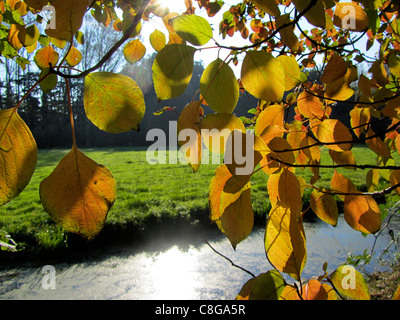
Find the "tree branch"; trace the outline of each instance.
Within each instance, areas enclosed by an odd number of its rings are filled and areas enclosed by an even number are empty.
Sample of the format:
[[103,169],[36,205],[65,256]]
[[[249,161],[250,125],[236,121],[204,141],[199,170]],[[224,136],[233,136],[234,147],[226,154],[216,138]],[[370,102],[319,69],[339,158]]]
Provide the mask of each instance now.
[[273,31],[267,38],[261,41],[248,46],[239,47],[223,46],[216,42],[217,46],[224,49],[228,49],[233,51],[237,51],[246,50],[257,47],[262,44],[267,42],[270,40],[278,33],[283,29],[287,27],[295,25],[309,10],[317,4],[318,0],[311,0],[308,6],[294,18],[294,20],[281,26]]
[[50,72],[58,75],[64,78],[75,78],[75,79],[84,77],[92,72],[93,72],[102,67],[112,56],[123,44],[127,40],[128,40],[131,35],[134,31],[141,20],[144,12],[146,8],[150,1],[151,0],[145,0],[134,18],[132,23],[128,29],[124,33],[121,39],[114,44],[114,45],[104,56],[96,65],[81,73],[76,75],[68,75],[56,70],[52,67],[50,68]]

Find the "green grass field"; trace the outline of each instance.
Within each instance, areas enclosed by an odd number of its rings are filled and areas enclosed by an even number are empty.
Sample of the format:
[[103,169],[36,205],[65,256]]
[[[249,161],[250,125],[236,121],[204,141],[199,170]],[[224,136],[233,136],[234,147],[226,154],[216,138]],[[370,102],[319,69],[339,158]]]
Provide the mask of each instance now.
[[[129,227],[144,228],[150,223],[162,223],[175,220],[179,218],[192,223],[198,220],[208,220],[208,189],[209,183],[218,164],[203,165],[195,175],[187,165],[181,164],[150,165],[146,160],[146,148],[104,148],[102,149],[82,149],[83,152],[95,161],[108,167],[116,178],[118,189],[117,199],[107,218],[105,229],[119,232]],[[38,250],[49,250],[65,246],[68,238],[62,228],[54,224],[47,213],[42,208],[39,196],[39,185],[42,179],[49,175],[61,159],[70,150],[39,150],[37,169],[30,183],[20,195],[0,209],[0,230],[6,231],[17,242],[24,243],[27,248]],[[260,170],[252,178],[252,201],[255,214],[261,222],[270,207],[267,195],[267,175]],[[375,156],[368,148],[357,147],[352,150],[359,164],[374,163]],[[340,171],[348,177],[361,189],[365,188],[365,179],[366,171],[341,169]],[[333,169],[324,169],[320,171],[321,179],[317,182],[317,186],[328,187],[333,173]],[[298,173],[302,175],[308,183],[311,176],[310,170],[297,169]],[[327,164],[332,163],[327,152],[322,152],[322,163]],[[381,178],[382,184],[380,188],[389,185]],[[304,197],[306,203],[310,191]]]

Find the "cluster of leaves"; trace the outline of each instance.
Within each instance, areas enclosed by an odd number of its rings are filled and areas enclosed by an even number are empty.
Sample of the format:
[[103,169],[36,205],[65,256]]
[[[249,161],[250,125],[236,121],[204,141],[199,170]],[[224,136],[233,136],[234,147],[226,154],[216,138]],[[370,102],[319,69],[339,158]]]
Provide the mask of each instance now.
[[[338,221],[337,197],[344,202],[344,217],[349,226],[362,233],[373,234],[381,229],[382,215],[373,195],[393,192],[400,193],[400,168],[395,165],[391,153],[400,151],[400,140],[398,132],[399,108],[400,21],[398,4],[390,1],[372,0],[341,2],[334,0],[245,0],[226,11],[219,25],[221,40],[238,32],[250,44],[243,46],[225,46],[217,41],[209,20],[196,13],[195,2],[186,0],[186,12],[179,14],[170,12],[157,1],[69,0],[7,0],[1,4],[2,57],[16,59],[22,65],[32,62],[21,59],[17,52],[22,49],[36,51],[34,62],[44,72],[36,84],[49,91],[60,76],[68,87],[68,78],[85,77],[84,106],[87,117],[100,129],[112,133],[138,130],[145,110],[143,95],[137,84],[129,78],[121,75],[96,71],[122,44],[127,62],[134,63],[145,55],[146,49],[139,37],[143,23],[160,18],[165,31],[156,30],[149,35],[150,43],[157,53],[152,70],[155,90],[160,102],[182,95],[191,80],[195,54],[206,49],[230,49],[229,55],[223,59],[218,57],[207,66],[201,78],[199,92],[180,114],[178,121],[178,136],[189,128],[195,135],[178,140],[191,169],[195,172],[201,167],[203,144],[213,152],[224,155],[225,162],[217,168],[209,189],[210,217],[227,237],[234,248],[251,233],[254,221],[251,199],[251,176],[261,169],[269,176],[267,189],[272,208],[268,216],[265,233],[265,248],[267,259],[276,269],[260,275],[245,284],[238,297],[246,299],[334,299],[345,296],[356,299],[370,298],[361,273],[356,273],[356,289],[344,289],[342,285],[345,274],[341,266],[329,275],[325,264],[323,275],[304,283],[301,276],[307,259],[306,235],[303,226],[302,197],[306,188],[311,188],[310,206],[320,219],[335,227]],[[43,205],[54,220],[69,231],[77,233],[90,240],[100,232],[108,213],[116,198],[116,183],[110,171],[87,157],[76,147],[73,129],[73,146],[71,152],[62,159],[52,174],[41,182],[40,194]],[[18,107],[30,92],[14,107],[0,112],[0,146],[2,173],[0,179],[0,205],[4,204],[16,197],[29,182],[36,166],[37,152],[35,141],[29,129],[18,115]],[[84,41],[79,31],[84,16],[89,10],[99,23],[112,26],[123,36],[98,63],[88,70],[76,70],[80,60],[79,44]],[[351,129],[330,115],[337,102],[347,100],[356,93],[350,85],[358,81],[358,90],[351,116]],[[233,114],[243,90],[260,100],[252,120],[244,122]],[[42,34],[28,18],[33,16],[40,22],[42,8],[50,3],[57,13],[56,26]],[[366,176],[369,193],[362,193],[338,168],[370,170]],[[353,144],[363,142],[378,156],[375,163],[359,166],[352,152]],[[223,1],[197,0],[197,6],[211,18],[225,6]],[[313,83],[307,81],[305,68],[315,66],[318,56],[322,59],[321,82]],[[327,167],[335,169],[329,189],[318,186],[319,171]],[[380,46],[378,56],[372,58],[356,46],[363,37],[368,38],[366,50],[376,43]],[[329,149],[332,165],[321,164],[321,147]],[[359,76],[357,65],[360,61],[370,63],[369,74]],[[391,123],[384,132],[373,132],[373,124],[387,120]],[[387,189],[374,191],[380,175],[391,185]],[[295,172],[308,168],[313,172],[312,178],[307,182]],[[240,154],[251,160],[249,172],[242,174],[245,163],[233,155]],[[54,47],[69,45],[66,55],[60,59]],[[240,80],[235,74],[229,63],[238,66],[241,60]],[[294,284],[289,284],[284,280],[282,272],[294,279]],[[214,113],[205,115],[202,105],[208,105]],[[294,109],[294,121],[288,122],[287,113]],[[249,122],[254,128],[254,134],[245,129]],[[73,115],[70,109],[72,129],[74,128]],[[303,31],[305,23],[312,27]],[[207,48],[212,39],[215,43]]]

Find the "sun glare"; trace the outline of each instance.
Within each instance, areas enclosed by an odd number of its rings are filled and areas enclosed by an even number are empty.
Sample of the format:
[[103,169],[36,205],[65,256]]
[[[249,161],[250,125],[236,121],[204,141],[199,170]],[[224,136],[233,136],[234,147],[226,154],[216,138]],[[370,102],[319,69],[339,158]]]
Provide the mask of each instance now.
[[160,0],[158,1],[157,1],[161,6],[166,8],[171,12],[181,13],[187,10],[184,2],[183,0]]

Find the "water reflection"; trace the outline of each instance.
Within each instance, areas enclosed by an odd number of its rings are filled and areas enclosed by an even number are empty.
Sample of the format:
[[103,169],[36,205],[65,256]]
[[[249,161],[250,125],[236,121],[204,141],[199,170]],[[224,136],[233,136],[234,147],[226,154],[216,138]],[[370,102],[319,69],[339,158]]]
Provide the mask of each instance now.
[[[0,273],[0,299],[164,299],[233,299],[246,281],[250,278],[249,274],[231,266],[229,262],[212,251],[202,240],[203,235],[168,243],[168,237],[161,236],[149,243],[133,247],[129,246],[108,249],[107,252],[93,254],[92,256],[56,264],[56,290],[45,290],[42,286],[43,276],[42,269],[43,265],[27,265],[5,270]],[[346,259],[348,251],[360,255],[366,248],[371,248],[374,239],[371,235],[364,238],[361,234],[350,229],[341,217],[336,228],[321,223],[315,224],[305,223],[307,241],[308,257],[303,276],[307,278],[322,274],[322,265],[325,261],[329,262],[328,270],[332,271]],[[272,268],[265,257],[263,244],[264,230],[257,227],[248,239],[239,245],[234,252],[228,240],[212,232],[204,236],[214,248],[242,267],[257,275]],[[386,247],[390,239],[385,235],[377,242],[377,252]],[[375,261],[366,267],[367,273],[382,268]],[[393,256],[394,247],[389,255]]]

